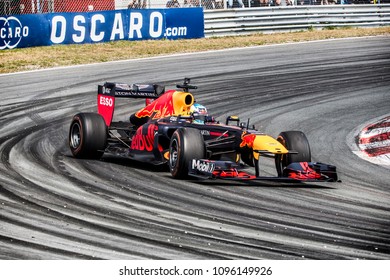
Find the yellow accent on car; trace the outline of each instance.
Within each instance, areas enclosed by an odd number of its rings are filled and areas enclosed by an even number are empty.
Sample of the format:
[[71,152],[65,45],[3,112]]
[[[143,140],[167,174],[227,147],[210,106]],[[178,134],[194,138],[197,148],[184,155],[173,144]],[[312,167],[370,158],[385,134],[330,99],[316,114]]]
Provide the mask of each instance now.
[[253,150],[254,150],[253,154],[255,159],[258,160],[260,155],[260,153],[255,151],[261,151],[268,152],[274,154],[284,154],[288,153],[288,150],[278,141],[272,137],[267,135],[256,135],[256,137],[253,143]]
[[173,93],[172,99],[174,110],[174,114],[177,115],[189,115],[190,109],[192,105],[193,105],[195,100],[192,94],[187,92],[186,92],[177,91]]

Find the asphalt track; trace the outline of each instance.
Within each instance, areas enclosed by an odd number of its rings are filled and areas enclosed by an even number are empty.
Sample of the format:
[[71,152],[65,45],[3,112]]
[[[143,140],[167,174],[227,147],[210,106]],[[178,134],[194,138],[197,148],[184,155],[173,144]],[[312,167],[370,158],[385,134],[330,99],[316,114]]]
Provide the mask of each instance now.
[[[91,65],[0,76],[0,153],[0,259],[375,259],[390,259],[390,174],[388,169],[362,160],[353,153],[355,137],[364,124],[390,114],[390,37],[376,37],[281,45]],[[131,82],[161,82],[172,88],[185,77],[191,77],[193,83],[199,86],[195,96],[217,119],[224,120],[228,114],[238,114],[243,121],[249,119],[261,130],[274,136],[285,130],[303,130],[311,144],[313,160],[337,165],[342,183],[293,185],[265,182],[254,185],[240,185],[215,181],[174,181],[167,171],[113,157],[105,157],[102,161],[79,160],[72,158],[66,142],[71,117],[81,111],[95,111],[97,84],[106,81]],[[115,118],[125,120],[130,113],[142,106],[142,100],[120,101]],[[262,175],[275,175],[272,160],[266,159],[262,162]]]

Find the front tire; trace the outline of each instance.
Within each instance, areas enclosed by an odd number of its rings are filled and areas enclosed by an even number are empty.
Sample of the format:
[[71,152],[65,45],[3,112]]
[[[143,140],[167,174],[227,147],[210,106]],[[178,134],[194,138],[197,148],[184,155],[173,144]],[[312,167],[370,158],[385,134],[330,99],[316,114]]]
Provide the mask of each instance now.
[[70,127],[69,132],[69,146],[72,153],[74,157],[78,158],[82,158],[97,159],[101,158],[103,154],[107,144],[107,127],[103,118],[101,115],[94,113],[79,113],[73,117]]
[[170,171],[173,177],[177,179],[182,179],[190,177],[188,174],[190,162],[194,159],[201,159],[205,158],[206,152],[204,141],[203,137],[199,130],[192,128],[178,128],[173,134],[171,138],[169,152],[169,165]]
[[293,162],[311,162],[311,153],[309,143],[304,133],[300,131],[286,131],[280,133],[277,139],[284,146],[289,150],[297,152],[297,154],[291,154],[275,155],[275,164],[277,172],[279,177],[281,177],[283,173],[283,169]]

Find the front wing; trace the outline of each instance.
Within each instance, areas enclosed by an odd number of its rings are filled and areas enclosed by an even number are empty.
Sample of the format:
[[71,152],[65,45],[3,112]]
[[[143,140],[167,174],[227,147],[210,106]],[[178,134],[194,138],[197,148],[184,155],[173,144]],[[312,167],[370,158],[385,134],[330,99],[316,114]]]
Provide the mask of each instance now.
[[193,159],[189,165],[189,175],[195,177],[203,179],[220,179],[246,181],[261,180],[288,182],[339,182],[335,166],[327,164],[315,162],[296,162],[292,163],[285,168],[281,177],[276,177],[256,176],[241,170],[239,165],[230,161],[221,161],[201,159]]

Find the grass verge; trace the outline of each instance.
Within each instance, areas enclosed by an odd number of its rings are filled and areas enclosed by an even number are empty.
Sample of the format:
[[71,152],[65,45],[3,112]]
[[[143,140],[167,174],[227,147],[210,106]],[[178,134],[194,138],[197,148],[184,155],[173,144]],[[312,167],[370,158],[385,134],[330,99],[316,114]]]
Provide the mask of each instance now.
[[337,38],[390,35],[390,27],[379,27],[377,28],[352,28],[324,30],[312,30],[301,32],[278,33],[272,34],[257,34],[245,36],[223,37],[207,38],[187,40],[177,40],[173,41],[167,40],[127,41],[117,41],[106,43],[75,45],[60,45],[8,50],[4,50],[0,51],[0,73],[8,73],[71,65],[85,64],[139,58],[178,53],[188,53],[209,50],[214,50],[238,47],[257,46],[261,45],[329,39]]

